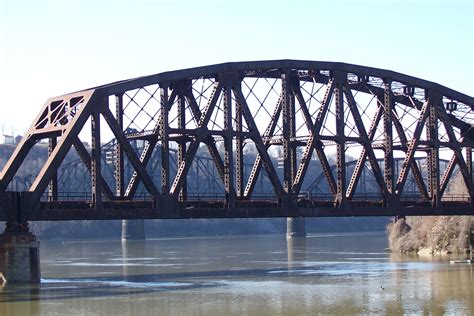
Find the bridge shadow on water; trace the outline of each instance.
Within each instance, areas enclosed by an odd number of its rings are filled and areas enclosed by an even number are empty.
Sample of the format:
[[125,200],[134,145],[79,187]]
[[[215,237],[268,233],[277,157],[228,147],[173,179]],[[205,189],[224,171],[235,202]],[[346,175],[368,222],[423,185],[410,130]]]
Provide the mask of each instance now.
[[[148,274],[128,276],[104,277],[71,278],[51,279],[50,278],[42,279],[41,284],[33,285],[9,284],[0,290],[0,303],[28,301],[69,299],[86,298],[95,298],[128,295],[136,295],[163,292],[190,290],[224,286],[226,285],[225,279],[238,278],[243,279],[248,278],[263,277],[272,273],[275,269],[244,269],[242,270],[229,270],[179,273],[169,274]],[[209,281],[210,278],[219,278],[219,281]],[[283,273],[277,276],[283,276]],[[290,275],[289,271],[286,275]],[[277,269],[281,271],[284,269]]]

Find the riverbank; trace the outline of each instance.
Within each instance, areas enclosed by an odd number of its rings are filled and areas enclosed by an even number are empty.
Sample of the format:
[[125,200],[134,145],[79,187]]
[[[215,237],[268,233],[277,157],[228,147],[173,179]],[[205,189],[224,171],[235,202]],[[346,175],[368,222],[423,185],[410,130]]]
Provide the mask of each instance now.
[[404,254],[433,255],[440,255],[454,253],[467,253],[469,246],[469,241],[471,225],[474,222],[470,216],[432,216],[428,217],[411,217],[390,223],[387,227],[389,246],[392,252]]

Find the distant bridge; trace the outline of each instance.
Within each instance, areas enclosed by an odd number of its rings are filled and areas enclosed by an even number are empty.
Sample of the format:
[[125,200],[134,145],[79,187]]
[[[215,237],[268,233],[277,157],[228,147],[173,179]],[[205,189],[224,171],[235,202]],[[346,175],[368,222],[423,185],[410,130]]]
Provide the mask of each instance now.
[[[474,98],[435,83],[390,71],[341,63],[282,60],[274,61],[229,63],[176,71],[121,81],[49,99],[0,174],[0,219],[12,224],[35,220],[163,218],[342,216],[439,215],[473,215],[472,161],[474,106]],[[32,181],[24,181],[25,187],[18,191],[15,180],[32,148],[43,140],[49,140],[49,156]],[[205,195],[205,187],[210,188],[211,180],[214,192]],[[73,148],[78,159],[71,160]]]

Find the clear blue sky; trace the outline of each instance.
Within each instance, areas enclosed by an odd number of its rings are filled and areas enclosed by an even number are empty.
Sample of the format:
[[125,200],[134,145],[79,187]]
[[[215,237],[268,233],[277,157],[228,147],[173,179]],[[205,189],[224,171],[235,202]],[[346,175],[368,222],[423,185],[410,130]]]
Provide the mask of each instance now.
[[295,59],[339,61],[389,69],[437,82],[470,95],[474,97],[474,5],[472,0],[430,1],[403,0],[329,1],[235,1],[109,0],[0,0],[0,124],[19,133],[24,133],[44,102],[49,97],[113,81],[176,69],[230,61],[277,59]]

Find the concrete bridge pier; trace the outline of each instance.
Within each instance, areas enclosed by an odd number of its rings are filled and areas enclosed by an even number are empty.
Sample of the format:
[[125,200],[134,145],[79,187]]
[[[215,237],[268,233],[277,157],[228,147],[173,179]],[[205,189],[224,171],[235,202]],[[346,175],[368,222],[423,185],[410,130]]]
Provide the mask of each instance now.
[[122,240],[145,240],[145,233],[144,220],[142,219],[137,219],[135,220],[122,220]]
[[7,222],[5,230],[0,236],[0,272],[2,272],[8,283],[40,283],[40,266],[39,243],[36,239],[36,236],[29,231],[27,223],[17,224],[19,223],[11,224]]
[[287,238],[300,237],[306,237],[305,222],[305,218],[303,217],[288,217],[287,220],[287,232],[286,234]]

